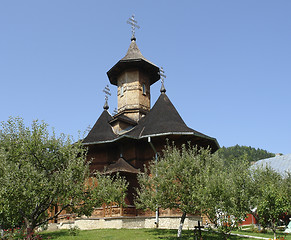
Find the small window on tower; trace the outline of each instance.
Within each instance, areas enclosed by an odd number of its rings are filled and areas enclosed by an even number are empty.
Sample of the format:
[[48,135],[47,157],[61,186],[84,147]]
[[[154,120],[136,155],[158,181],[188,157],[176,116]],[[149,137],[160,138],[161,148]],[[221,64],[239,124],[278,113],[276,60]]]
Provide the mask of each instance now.
[[146,87],[144,83],[142,86],[143,95],[146,95]]
[[123,84],[120,89],[120,95],[123,96],[124,94],[124,89]]

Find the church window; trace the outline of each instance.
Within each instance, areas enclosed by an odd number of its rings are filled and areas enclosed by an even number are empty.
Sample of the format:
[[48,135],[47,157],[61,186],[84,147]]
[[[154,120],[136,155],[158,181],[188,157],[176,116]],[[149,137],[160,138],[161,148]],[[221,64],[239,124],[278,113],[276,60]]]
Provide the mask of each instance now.
[[146,95],[146,87],[144,83],[142,86],[143,95]]
[[120,95],[123,96],[124,94],[124,89],[123,84],[120,89]]

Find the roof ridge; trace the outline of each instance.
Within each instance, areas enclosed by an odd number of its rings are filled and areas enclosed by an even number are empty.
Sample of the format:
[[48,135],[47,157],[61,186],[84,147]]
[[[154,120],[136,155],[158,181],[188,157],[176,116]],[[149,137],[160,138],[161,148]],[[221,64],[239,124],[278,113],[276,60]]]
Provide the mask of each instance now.
[[162,93],[148,114],[143,118],[139,122],[135,129],[132,130],[130,134],[134,134],[140,137],[144,135],[148,135],[156,133],[172,132],[191,132],[196,131],[188,127],[166,94]]
[[116,138],[117,136],[114,132],[112,127],[109,123],[109,121],[113,118],[110,113],[106,110],[104,110],[97,120],[92,128],[89,132],[87,136],[83,139],[83,143],[88,143],[101,141],[108,140],[112,140]]

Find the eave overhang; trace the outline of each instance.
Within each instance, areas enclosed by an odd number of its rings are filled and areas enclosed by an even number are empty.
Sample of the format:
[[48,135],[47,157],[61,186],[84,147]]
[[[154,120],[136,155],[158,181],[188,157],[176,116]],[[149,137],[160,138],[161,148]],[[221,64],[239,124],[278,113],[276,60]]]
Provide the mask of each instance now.
[[[216,139],[205,135],[201,135],[197,133],[193,132],[169,132],[165,133],[160,133],[156,134],[144,135],[138,138],[131,136],[125,134],[116,138],[112,140],[101,141],[86,143],[82,144],[86,146],[89,145],[97,145],[110,143],[114,143],[119,141],[123,139],[132,139],[137,140],[146,139],[149,137],[153,138],[157,137],[176,136],[191,136],[201,138],[201,140],[205,139],[210,141],[212,142],[212,150],[215,151],[219,149],[220,147],[220,146]],[[214,145],[215,148],[213,148]]]
[[118,159],[118,161],[112,164],[108,165],[104,173],[105,174],[110,174],[114,173],[119,172],[129,173],[136,174],[140,173],[140,171],[141,170],[137,169],[127,162],[126,162],[122,157]]
[[160,79],[159,70],[159,68],[151,63],[141,58],[137,59],[121,60],[115,64],[107,73],[110,83],[117,86],[117,77],[127,69],[138,69],[148,74],[149,74],[150,84],[151,85],[156,82]]

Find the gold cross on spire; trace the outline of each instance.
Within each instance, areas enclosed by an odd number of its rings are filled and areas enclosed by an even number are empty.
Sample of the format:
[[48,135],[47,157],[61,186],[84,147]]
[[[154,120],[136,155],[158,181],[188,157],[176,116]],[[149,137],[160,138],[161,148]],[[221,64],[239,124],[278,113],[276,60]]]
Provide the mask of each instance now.
[[135,28],[139,29],[141,27],[137,25],[137,21],[133,18],[136,16],[132,15],[132,17],[127,20],[127,23],[131,25],[132,35],[131,40],[136,40],[135,35]]

